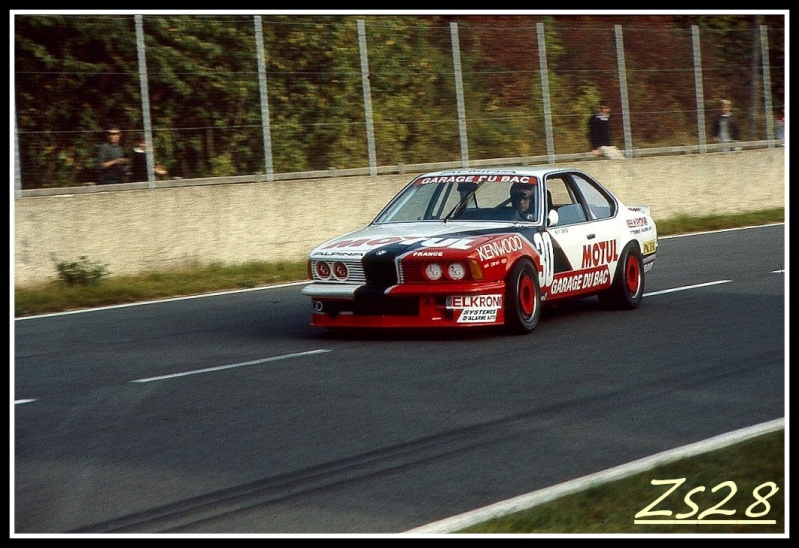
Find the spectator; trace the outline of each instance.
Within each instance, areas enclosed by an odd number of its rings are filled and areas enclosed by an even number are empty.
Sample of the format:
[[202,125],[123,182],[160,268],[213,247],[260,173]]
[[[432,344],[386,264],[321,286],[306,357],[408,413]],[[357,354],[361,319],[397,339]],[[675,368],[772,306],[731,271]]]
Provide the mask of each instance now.
[[776,119],[775,128],[775,134],[776,138],[779,142],[779,146],[784,146],[784,131],[785,127],[784,114],[784,107]]
[[[146,158],[146,139],[142,136],[137,142],[136,146],[133,148],[131,164],[131,182],[149,181]],[[165,168],[159,164],[153,167],[155,175],[164,177],[167,173]]]
[[606,101],[599,101],[599,110],[590,117],[588,121],[588,137],[592,152],[597,156],[602,156],[613,159],[624,159],[623,155],[612,143],[612,139],[610,123],[609,119],[611,110]]
[[124,183],[126,178],[129,161],[125,156],[124,150],[120,145],[121,135],[118,126],[111,126],[106,133],[106,142],[100,145],[98,155],[98,184],[111,184]]
[[732,113],[731,101],[724,98],[721,102],[721,113],[714,119],[712,129],[713,138],[715,143],[726,143],[730,146],[721,147],[723,151],[728,151],[733,149],[733,143],[740,140],[738,121]]

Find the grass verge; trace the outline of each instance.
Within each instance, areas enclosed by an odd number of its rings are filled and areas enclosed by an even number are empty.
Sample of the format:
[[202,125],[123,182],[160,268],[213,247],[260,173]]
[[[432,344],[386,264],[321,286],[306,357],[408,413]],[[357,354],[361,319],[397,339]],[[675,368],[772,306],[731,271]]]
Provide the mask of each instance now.
[[[663,534],[740,534],[777,535],[786,533],[784,467],[784,430],[779,430],[724,448],[657,467],[648,472],[588,489],[526,510],[484,522],[457,532],[464,534],[591,534],[595,535],[614,534],[644,535]],[[672,520],[678,524],[635,524],[636,513],[657,514],[640,517],[647,520]],[[756,521],[774,521],[774,524],[761,524]],[[722,520],[726,523],[712,523]]]
[[[237,265],[212,264],[208,265],[195,264],[184,269],[145,273],[134,276],[108,276],[88,284],[68,284],[60,280],[44,284],[14,288],[14,313],[16,317],[119,304],[179,296],[257,287],[292,281],[301,281],[307,279],[306,260],[302,258],[293,262],[253,262]],[[658,221],[658,231],[660,236],[708,230],[784,222],[784,208],[742,214],[706,217],[677,217]]]

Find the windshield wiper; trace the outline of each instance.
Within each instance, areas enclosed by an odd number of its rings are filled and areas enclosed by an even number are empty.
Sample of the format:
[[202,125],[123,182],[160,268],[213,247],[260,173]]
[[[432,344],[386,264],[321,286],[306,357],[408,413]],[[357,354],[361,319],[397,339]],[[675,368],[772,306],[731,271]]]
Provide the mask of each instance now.
[[[456,217],[466,208],[470,199],[473,199],[475,207],[477,207],[476,193],[477,191],[483,183],[463,183],[466,184],[473,184],[474,186],[471,190],[467,191],[462,197],[458,204],[444,217],[444,222]],[[458,192],[464,192],[460,188]]]

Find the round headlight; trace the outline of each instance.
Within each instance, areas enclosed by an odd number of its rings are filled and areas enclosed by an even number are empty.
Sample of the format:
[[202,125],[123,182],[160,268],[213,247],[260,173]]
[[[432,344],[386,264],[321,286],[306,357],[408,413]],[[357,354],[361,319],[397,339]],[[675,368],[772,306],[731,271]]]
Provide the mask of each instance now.
[[442,267],[437,263],[430,263],[425,266],[424,272],[426,277],[431,280],[437,280],[441,278],[442,274]]
[[323,280],[329,279],[331,275],[331,270],[330,266],[327,262],[321,261],[317,261],[314,268],[317,276]]
[[332,271],[335,278],[339,280],[346,280],[348,276],[348,268],[345,263],[338,261],[333,264],[333,269]]
[[455,262],[448,265],[448,275],[450,279],[455,280],[460,280],[464,278],[466,273],[466,270],[463,264],[458,262]]

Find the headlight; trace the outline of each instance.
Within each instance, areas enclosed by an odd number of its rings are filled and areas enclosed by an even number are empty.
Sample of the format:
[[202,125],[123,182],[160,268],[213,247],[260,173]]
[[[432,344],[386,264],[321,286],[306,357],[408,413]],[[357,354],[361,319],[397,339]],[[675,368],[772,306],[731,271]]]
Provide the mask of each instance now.
[[325,280],[329,279],[331,275],[331,270],[330,266],[327,262],[321,261],[317,261],[314,266],[315,273],[320,279]]
[[424,271],[425,276],[429,279],[434,281],[440,279],[442,275],[442,267],[437,263],[430,263],[425,266]]
[[462,279],[466,276],[466,271],[464,265],[458,262],[454,262],[449,264],[447,272],[450,279],[457,281]]
[[348,278],[349,272],[347,265],[340,261],[338,261],[333,264],[332,272],[334,277],[338,280],[344,281]]

